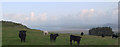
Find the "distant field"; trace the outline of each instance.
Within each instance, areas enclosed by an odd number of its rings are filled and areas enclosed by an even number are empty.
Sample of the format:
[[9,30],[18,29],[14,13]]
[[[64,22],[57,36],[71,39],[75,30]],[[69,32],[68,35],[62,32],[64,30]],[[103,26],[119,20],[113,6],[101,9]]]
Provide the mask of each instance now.
[[84,32],[84,34],[88,35],[88,30],[82,29],[68,29],[64,30],[57,30],[47,31],[50,32],[60,33],[64,33],[77,34],[81,34],[81,32]]
[[[27,34],[26,43],[21,43],[18,35],[20,29],[21,30],[25,28],[21,28],[9,27],[3,27],[2,30],[3,28],[2,33],[2,45],[70,45],[69,40],[69,35],[71,34],[64,33],[58,34],[61,35],[57,38],[56,42],[52,43],[51,43],[49,38],[49,34],[45,36],[41,33],[43,32],[39,30],[27,29],[25,30],[27,30]],[[83,36],[81,41],[80,44],[83,45],[118,45],[118,39],[112,39],[111,37],[107,37],[103,38],[100,36],[96,36],[86,35],[84,36]],[[73,45],[77,45],[77,43],[73,43]],[[74,34],[79,36],[81,35],[78,34]]]

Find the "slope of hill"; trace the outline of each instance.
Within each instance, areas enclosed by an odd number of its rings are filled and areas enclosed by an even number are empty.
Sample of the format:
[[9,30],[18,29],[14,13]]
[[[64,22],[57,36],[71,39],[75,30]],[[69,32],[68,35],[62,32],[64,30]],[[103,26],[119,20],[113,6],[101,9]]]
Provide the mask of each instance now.
[[10,21],[0,21],[1,22],[2,22],[2,27],[12,27],[21,28],[30,29],[28,27],[19,23],[12,22]]

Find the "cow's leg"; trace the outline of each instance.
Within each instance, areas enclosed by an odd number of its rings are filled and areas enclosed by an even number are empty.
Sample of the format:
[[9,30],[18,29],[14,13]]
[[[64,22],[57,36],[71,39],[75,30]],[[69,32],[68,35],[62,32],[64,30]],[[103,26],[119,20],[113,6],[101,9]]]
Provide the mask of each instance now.
[[54,38],[53,40],[55,43],[56,39],[56,38]]
[[72,45],[72,40],[70,40],[70,45]]
[[52,42],[55,40],[52,38],[49,40]]
[[112,38],[114,38],[113,35]]
[[119,36],[116,37],[119,38]]
[[23,38],[24,43],[25,42],[25,38]]
[[47,35],[47,33],[44,34]]
[[52,40],[55,42],[57,40]]
[[51,43],[53,40],[51,37],[50,39]]
[[52,43],[52,36],[50,36],[50,40]]
[[74,42],[75,44],[75,39]]
[[116,38],[118,38],[117,35]]
[[52,42],[52,39],[50,39],[50,42]]
[[52,37],[51,41],[53,42],[54,41]]
[[22,43],[22,38],[20,38],[21,40]]
[[80,41],[77,41],[78,45],[80,45]]

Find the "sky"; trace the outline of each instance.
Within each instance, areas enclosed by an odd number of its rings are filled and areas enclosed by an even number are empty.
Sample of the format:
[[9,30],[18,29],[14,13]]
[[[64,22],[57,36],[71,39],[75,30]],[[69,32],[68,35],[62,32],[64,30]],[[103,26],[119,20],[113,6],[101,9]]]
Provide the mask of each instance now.
[[120,0],[1,0],[0,2],[118,2]]
[[39,28],[47,27],[64,28],[80,28],[89,27],[91,24],[91,26],[96,25],[110,24],[117,24],[118,20],[118,3],[116,2],[3,2],[2,5],[2,15],[3,13],[2,19],[5,20],[12,21],[16,22],[21,23],[31,28],[36,28],[40,29]]

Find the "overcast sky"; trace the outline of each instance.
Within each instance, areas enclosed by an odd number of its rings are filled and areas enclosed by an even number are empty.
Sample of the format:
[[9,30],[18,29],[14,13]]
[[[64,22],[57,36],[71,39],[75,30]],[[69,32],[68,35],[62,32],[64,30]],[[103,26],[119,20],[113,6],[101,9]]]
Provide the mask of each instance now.
[[120,0],[0,0],[0,2],[118,2]]
[[118,3],[116,2],[6,2],[2,3],[2,5],[3,10],[2,12],[3,16],[2,19],[4,20],[8,20],[21,23],[30,27],[51,27],[55,26],[59,27],[68,26],[70,27],[75,26],[85,26],[91,24],[105,24],[110,23],[114,24],[118,22]]

